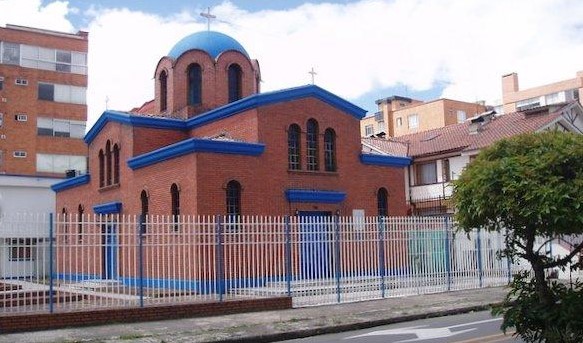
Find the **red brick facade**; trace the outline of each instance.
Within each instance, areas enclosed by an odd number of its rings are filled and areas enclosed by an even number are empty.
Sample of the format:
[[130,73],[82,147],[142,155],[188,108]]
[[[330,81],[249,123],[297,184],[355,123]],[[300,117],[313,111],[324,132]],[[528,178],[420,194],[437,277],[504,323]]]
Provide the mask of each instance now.
[[[171,185],[178,184],[180,197],[180,214],[197,215],[226,214],[226,185],[233,179],[241,184],[241,215],[292,215],[298,211],[323,211],[351,216],[354,209],[363,209],[367,216],[378,215],[377,192],[382,186],[389,191],[389,215],[406,215],[404,168],[385,164],[364,164],[361,159],[360,117],[364,111],[316,86],[309,86],[258,95],[258,64],[239,51],[231,50],[224,51],[214,60],[206,52],[193,48],[176,59],[167,56],[162,58],[156,68],[156,96],[154,109],[160,109],[160,72],[167,71],[167,111],[147,114],[122,114],[115,120],[116,114],[106,112],[85,139],[88,143],[90,180],[71,188],[59,189],[57,195],[57,212],[76,213],[80,205],[86,213],[92,213],[95,205],[114,202],[122,204],[121,212],[125,214],[141,214],[140,194],[145,190],[148,195],[148,214],[171,214]],[[145,166],[130,168],[128,160],[159,149],[168,150],[169,145],[194,138],[218,142],[243,142],[265,146],[262,153],[254,155],[220,151],[210,152],[192,152],[177,154]],[[99,151],[106,148],[107,141],[120,147],[120,182],[102,188],[99,184]],[[192,62],[202,66],[202,100],[200,106],[187,106],[187,68]],[[310,118],[318,122],[318,157],[320,166],[318,171],[307,171],[306,146],[306,123]],[[290,202],[286,196],[288,190],[330,191],[346,195],[341,201]],[[300,142],[301,170],[288,170],[288,129],[292,123],[301,127]],[[239,64],[242,72],[241,92],[243,100],[229,104],[228,67],[233,63]],[[333,129],[336,136],[336,171],[324,171],[324,131],[329,128]],[[178,123],[176,128],[163,127],[169,123]],[[149,120],[150,125],[138,121],[142,118]]]
[[[36,153],[85,156],[88,151],[82,139],[65,137],[47,136],[38,136],[37,131],[37,117],[41,116],[49,118],[82,121],[87,121],[87,105],[39,100],[38,95],[38,83],[41,82],[82,87],[87,87],[87,75],[39,69],[3,63],[0,66],[0,77],[3,77],[3,86],[0,90],[0,111],[3,115],[3,122],[0,126],[0,150],[3,156],[0,162],[0,173],[19,175],[52,176],[65,176],[60,173],[38,172],[36,164]],[[0,27],[0,41],[44,48],[87,53],[88,47],[88,38],[87,33],[83,32],[72,34],[12,26]],[[26,158],[17,158],[13,156],[14,151],[26,151]],[[18,121],[14,119],[16,114],[23,114],[27,115],[27,121]],[[27,80],[27,85],[16,84],[17,79]]]

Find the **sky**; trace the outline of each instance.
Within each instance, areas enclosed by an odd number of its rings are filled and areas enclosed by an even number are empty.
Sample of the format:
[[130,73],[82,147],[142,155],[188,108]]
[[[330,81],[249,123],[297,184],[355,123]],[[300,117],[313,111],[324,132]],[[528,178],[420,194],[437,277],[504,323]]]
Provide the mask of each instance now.
[[311,67],[317,72],[314,83],[373,113],[378,110],[374,100],[396,95],[427,101],[442,97],[471,102],[484,100],[493,105],[501,102],[501,75],[517,72],[521,89],[572,78],[583,68],[583,1],[577,0],[355,0],[333,1],[300,0],[266,1],[242,0],[221,1],[85,0],[56,1],[52,0],[0,0],[0,25],[15,24],[68,32],[89,31],[88,129],[106,108],[126,111],[154,98],[154,70],[159,59],[167,54],[175,43],[188,34],[206,29],[206,20],[199,14],[209,8],[217,18],[211,22],[211,29],[230,35],[243,45],[252,58],[259,60],[262,74],[262,92],[311,84]]

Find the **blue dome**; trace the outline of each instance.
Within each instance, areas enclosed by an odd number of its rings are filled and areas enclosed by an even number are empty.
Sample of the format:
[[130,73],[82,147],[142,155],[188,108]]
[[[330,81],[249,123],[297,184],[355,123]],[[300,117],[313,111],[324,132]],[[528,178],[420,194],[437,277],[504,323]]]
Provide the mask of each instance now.
[[233,50],[238,51],[245,55],[249,59],[249,56],[241,44],[229,36],[218,32],[210,31],[202,31],[186,36],[177,43],[173,47],[168,54],[169,57],[176,59],[186,52],[195,49],[205,51],[214,59],[215,59],[222,53],[229,50]]

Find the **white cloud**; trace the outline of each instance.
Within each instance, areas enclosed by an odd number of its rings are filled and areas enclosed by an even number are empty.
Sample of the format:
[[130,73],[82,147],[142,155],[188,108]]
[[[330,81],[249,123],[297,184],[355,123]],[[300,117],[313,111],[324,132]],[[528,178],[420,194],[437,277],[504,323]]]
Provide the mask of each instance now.
[[[307,4],[284,11],[267,10],[250,13],[227,1],[211,10],[219,19],[213,22],[212,29],[226,33],[238,40],[261,65],[264,91],[296,86],[309,83],[311,66],[317,70],[316,84],[350,100],[376,89],[402,84],[413,90],[425,90],[438,84],[446,85],[443,96],[468,101],[482,99],[493,101],[501,97],[501,75],[518,71],[522,88],[574,77],[576,71],[583,68],[583,2],[575,0],[492,1],[488,0],[465,1],[459,0],[364,0],[348,4]],[[89,122],[94,122],[105,107],[106,95],[111,109],[127,110],[153,98],[153,73],[157,62],[182,36],[207,28],[199,13],[205,9],[192,7],[168,17],[124,9],[94,8],[86,13],[90,35],[89,70]],[[0,14],[5,3],[26,3],[21,16],[43,16],[51,14],[55,23],[52,29],[71,30],[65,18],[67,3],[57,1],[41,8],[39,0],[0,0]]]
[[11,24],[68,32],[73,32],[73,26],[66,16],[69,12],[68,1],[55,1],[43,6],[41,0],[0,0],[0,25]]

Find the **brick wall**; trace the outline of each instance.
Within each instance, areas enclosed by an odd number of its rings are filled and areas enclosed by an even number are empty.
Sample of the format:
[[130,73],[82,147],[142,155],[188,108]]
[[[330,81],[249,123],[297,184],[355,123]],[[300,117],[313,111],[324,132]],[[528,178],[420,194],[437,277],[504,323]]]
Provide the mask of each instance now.
[[140,308],[127,308],[65,313],[22,315],[2,316],[0,322],[0,332],[4,333],[62,328],[67,327],[137,322],[195,317],[202,317],[261,311],[283,310],[292,308],[292,300],[288,297],[247,300],[237,300],[209,303],[202,303],[179,305],[155,306]]

